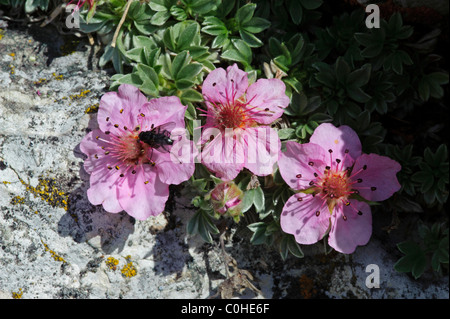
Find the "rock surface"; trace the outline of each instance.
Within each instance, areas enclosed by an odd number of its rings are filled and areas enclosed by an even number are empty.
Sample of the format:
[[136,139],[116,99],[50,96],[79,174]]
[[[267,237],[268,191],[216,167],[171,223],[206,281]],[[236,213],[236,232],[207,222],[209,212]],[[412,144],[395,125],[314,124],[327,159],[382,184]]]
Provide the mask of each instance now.
[[[85,40],[59,35],[51,26],[43,29],[36,26],[27,29],[9,26],[0,41],[0,298],[135,298],[170,299],[174,298],[201,299],[214,296],[226,276],[220,244],[206,244],[198,237],[186,235],[186,224],[193,212],[189,198],[182,198],[174,187],[167,212],[142,222],[132,219],[126,213],[110,214],[88,202],[86,192],[89,186],[88,176],[82,167],[84,158],[79,149],[80,140],[96,122],[96,113],[92,112],[102,95],[108,90],[110,74],[97,68],[98,48],[89,46]],[[225,242],[226,251],[236,260],[239,268],[250,272],[253,277],[250,281],[262,293],[258,294],[249,289],[233,296],[250,298],[449,298],[448,278],[439,278],[429,274],[416,281],[408,275],[395,272],[393,265],[400,256],[383,231],[376,232],[367,246],[358,248],[355,254],[348,256],[335,253],[324,254],[321,244],[304,248],[305,259],[290,257],[284,262],[277,252],[262,246],[250,246],[245,230],[233,229],[230,237]],[[368,288],[366,266],[375,263],[380,269],[380,288]],[[391,219],[381,213],[374,230],[383,228]]]

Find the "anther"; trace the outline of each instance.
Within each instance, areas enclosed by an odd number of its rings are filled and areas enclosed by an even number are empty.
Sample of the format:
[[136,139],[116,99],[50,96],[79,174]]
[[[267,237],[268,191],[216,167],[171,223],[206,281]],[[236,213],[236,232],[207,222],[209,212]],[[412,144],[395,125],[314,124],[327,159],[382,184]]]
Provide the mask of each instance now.
[[316,211],[315,214],[317,217],[320,215],[320,211]]
[[311,186],[314,185],[314,181],[312,181],[308,184]]
[[350,204],[350,202],[348,201],[344,204],[347,206],[351,205]]
[[215,85],[216,87],[216,82],[212,83],[213,88]]
[[342,161],[340,159],[336,159],[336,161],[338,164]]
[[141,113],[140,114],[141,117],[145,117],[145,114]]
[[145,181],[144,184],[148,184],[149,182],[150,181]]
[[120,173],[120,177],[124,177],[124,176],[123,172],[121,175]]
[[107,167],[110,171],[112,168],[111,166],[107,166]]
[[313,163],[312,161],[307,164],[310,166],[314,166],[314,161]]
[[130,173],[135,174],[136,174],[136,171],[135,170],[131,170],[133,171]]
[[318,177],[318,174],[316,173],[313,174],[315,175],[313,176]]
[[364,165],[363,168],[363,170],[366,170],[367,169],[367,165]]
[[378,188],[375,187],[371,187],[371,190],[374,191]]
[[357,178],[357,182],[360,183],[363,181],[360,177],[358,180]]
[[124,126],[124,130],[127,130],[128,129],[127,126]]
[[301,178],[302,176],[302,174],[298,174],[297,173],[296,178]]
[[111,152],[109,151],[107,151],[106,150],[105,155],[107,155]]
[[97,159],[98,159],[98,155],[96,154],[93,156]]
[[343,216],[343,220],[346,221],[347,221],[347,218],[344,214]]
[[329,149],[328,152],[331,153],[334,151],[331,149]]
[[135,126],[135,131],[139,131],[140,129],[140,127],[138,125],[136,128]]
[[115,168],[117,170],[121,169],[120,168],[120,167],[116,165]]
[[349,149],[345,149],[344,153],[345,151],[345,153],[349,153]]
[[108,135],[110,134],[110,131],[105,131],[105,134]]
[[357,214],[361,216],[363,213],[360,211],[359,210]]
[[298,196],[297,201],[301,202],[303,199],[304,198],[299,197]]
[[332,168],[330,166],[326,166],[325,168],[326,170],[330,170]]
[[114,127],[117,128],[120,126],[118,124],[114,124]]
[[94,137],[98,140],[99,138],[99,136]]
[[123,109],[120,109],[119,113],[120,112],[121,115],[123,113]]
[[106,121],[109,121],[110,117],[106,117]]

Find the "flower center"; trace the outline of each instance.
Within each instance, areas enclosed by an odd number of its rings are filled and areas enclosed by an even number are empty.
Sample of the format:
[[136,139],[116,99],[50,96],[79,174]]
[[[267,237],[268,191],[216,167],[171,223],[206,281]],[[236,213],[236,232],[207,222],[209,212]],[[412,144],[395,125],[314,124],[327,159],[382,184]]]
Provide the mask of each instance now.
[[321,192],[328,200],[332,200],[345,199],[352,193],[351,188],[352,183],[350,183],[347,175],[347,171],[342,171],[334,172],[327,170],[319,181],[318,181],[317,185]]
[[217,105],[216,113],[215,118],[217,127],[222,129],[231,128],[229,129],[243,128],[248,127],[252,121],[246,109],[244,104],[238,101],[234,101],[234,103],[229,103],[221,105]]
[[151,146],[138,140],[138,132],[127,132],[126,134],[117,137],[113,137],[113,142],[110,147],[105,147],[105,154],[115,158],[123,164],[133,166],[138,165],[149,162],[147,155],[148,151]]

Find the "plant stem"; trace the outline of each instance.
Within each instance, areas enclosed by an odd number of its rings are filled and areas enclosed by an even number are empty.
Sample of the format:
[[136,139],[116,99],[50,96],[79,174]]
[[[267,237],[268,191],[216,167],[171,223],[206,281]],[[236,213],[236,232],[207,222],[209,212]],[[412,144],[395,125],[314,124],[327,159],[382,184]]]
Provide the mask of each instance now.
[[125,10],[117,27],[115,31],[113,39],[111,45],[111,47],[115,47],[118,35],[123,24],[125,20],[129,9],[131,4],[134,0],[128,0],[127,4],[126,5]]

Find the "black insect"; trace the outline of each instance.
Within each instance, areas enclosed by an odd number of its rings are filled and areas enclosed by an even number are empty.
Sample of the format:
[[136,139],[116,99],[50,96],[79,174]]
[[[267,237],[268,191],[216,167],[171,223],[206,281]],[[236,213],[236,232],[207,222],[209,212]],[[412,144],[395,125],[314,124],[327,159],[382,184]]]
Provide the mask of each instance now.
[[149,145],[151,148],[156,149],[161,147],[162,148],[166,151],[168,151],[165,146],[173,145],[173,141],[170,136],[170,132],[164,128],[158,127],[154,128],[149,131],[144,131],[140,132],[138,136],[139,140]]

